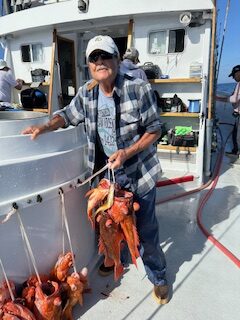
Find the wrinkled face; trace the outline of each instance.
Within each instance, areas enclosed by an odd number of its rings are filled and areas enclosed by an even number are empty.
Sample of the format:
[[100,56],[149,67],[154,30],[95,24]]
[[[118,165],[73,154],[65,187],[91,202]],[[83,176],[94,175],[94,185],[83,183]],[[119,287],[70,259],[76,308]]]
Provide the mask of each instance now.
[[233,78],[235,81],[239,82],[240,80],[240,71],[238,71],[234,73]]
[[89,57],[88,62],[89,69],[93,79],[97,80],[100,84],[102,82],[111,83],[113,82],[117,74],[119,65],[119,58],[115,55],[113,55],[104,51],[99,50],[95,50],[97,51],[92,52]]

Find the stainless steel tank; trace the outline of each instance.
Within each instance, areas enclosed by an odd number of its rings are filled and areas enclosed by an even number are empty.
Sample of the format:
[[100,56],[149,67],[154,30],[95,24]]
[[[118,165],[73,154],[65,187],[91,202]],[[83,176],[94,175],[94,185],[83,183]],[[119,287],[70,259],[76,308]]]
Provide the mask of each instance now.
[[[31,140],[29,135],[19,134],[23,129],[30,125],[42,124],[48,120],[48,115],[35,112],[4,112],[0,112],[0,222],[4,219],[13,207],[17,207],[28,235],[39,273],[48,274],[55,263],[59,254],[63,252],[63,238],[65,245],[65,250],[68,251],[70,246],[62,225],[62,206],[59,194],[61,188],[65,196],[65,208],[71,237],[72,245],[78,270],[87,265],[94,266],[96,255],[96,249],[95,234],[92,230],[87,217],[87,204],[85,195],[90,186],[77,187],[78,181],[84,180],[87,173],[87,143],[83,123],[76,127],[71,126],[65,129],[61,129],[40,135],[36,140]],[[17,283],[23,283],[33,271],[32,267],[27,258],[26,245],[22,237],[19,222],[15,213],[8,221],[0,225],[0,243],[5,244],[0,247],[0,256],[9,278]]]
[[38,112],[26,111],[0,111],[0,137],[3,136],[19,135],[23,129],[31,125],[38,125],[46,123],[49,119],[49,115]]

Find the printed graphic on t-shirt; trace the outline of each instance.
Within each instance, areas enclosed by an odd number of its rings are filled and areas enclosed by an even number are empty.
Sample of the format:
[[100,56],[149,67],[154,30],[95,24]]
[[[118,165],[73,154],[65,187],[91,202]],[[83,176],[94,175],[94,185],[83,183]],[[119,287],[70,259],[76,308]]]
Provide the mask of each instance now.
[[114,153],[117,149],[116,138],[116,131],[115,118],[116,114],[114,100],[110,97],[105,97],[99,90],[98,109],[98,131],[99,135],[104,151],[107,156],[109,156]]

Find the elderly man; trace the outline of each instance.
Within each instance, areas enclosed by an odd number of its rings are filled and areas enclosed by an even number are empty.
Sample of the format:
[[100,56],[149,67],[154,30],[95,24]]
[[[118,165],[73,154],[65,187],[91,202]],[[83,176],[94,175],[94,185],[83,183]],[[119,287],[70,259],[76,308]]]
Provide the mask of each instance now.
[[129,48],[128,48],[123,56],[123,60],[120,65],[120,71],[121,73],[125,73],[133,77],[143,79],[144,81],[148,81],[147,77],[144,71],[137,65],[140,61],[139,60],[139,53],[137,49],[133,47]]
[[[240,129],[239,127],[240,123],[239,119],[240,113],[240,65],[237,65],[232,68],[231,74],[230,72],[229,77],[233,77],[233,78],[237,83],[234,90],[233,94],[230,96],[222,97],[216,96],[216,100],[224,102],[228,102],[232,104],[233,108],[233,116],[235,117],[235,121],[234,128],[232,134],[233,148],[231,154],[235,155],[239,155],[240,139]],[[235,164],[240,164],[240,163],[239,159]]]
[[[159,137],[161,132],[160,120],[156,110],[156,105],[150,84],[140,79],[136,79],[119,73],[119,65],[120,61],[118,48],[111,37],[98,35],[89,41],[86,52],[89,69],[93,79],[80,88],[78,92],[69,105],[62,110],[56,112],[53,118],[45,125],[38,127],[33,126],[24,130],[24,134],[30,133],[33,140],[41,133],[67,126],[71,124],[75,126],[84,121],[88,143],[88,159],[89,175],[91,175],[97,166],[102,166],[108,160],[112,169],[114,169],[116,181],[124,188],[130,189],[135,195],[135,199],[140,205],[140,210],[137,214],[137,228],[141,245],[140,251],[148,277],[154,286],[153,294],[158,303],[163,304],[168,303],[168,288],[165,276],[166,266],[164,254],[159,244],[158,223],[155,214],[155,203],[156,189],[155,185],[160,169],[155,143]],[[103,263],[98,270],[103,276],[113,272],[113,267],[105,267]]]
[[10,69],[7,65],[6,61],[0,59],[0,102],[11,102],[11,88],[15,88],[21,91],[22,85],[24,81],[20,79],[15,80],[12,75],[10,71]]

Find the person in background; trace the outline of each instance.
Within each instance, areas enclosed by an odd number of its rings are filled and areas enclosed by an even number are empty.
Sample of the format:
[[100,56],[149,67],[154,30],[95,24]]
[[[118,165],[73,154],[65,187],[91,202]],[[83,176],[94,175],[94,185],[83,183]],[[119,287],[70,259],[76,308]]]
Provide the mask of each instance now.
[[239,127],[240,123],[239,119],[240,111],[240,65],[235,65],[237,66],[234,66],[230,74],[229,73],[229,77],[233,77],[233,78],[237,83],[234,90],[233,95],[224,97],[216,96],[216,101],[227,102],[232,103],[233,109],[234,107],[233,114],[234,118],[235,116],[235,121],[234,128],[232,134],[233,148],[231,153],[229,154],[239,155],[240,141],[240,129]]
[[[153,295],[159,304],[164,304],[168,302],[168,287],[166,277],[166,263],[164,254],[160,246],[158,224],[155,213],[156,182],[159,176],[160,166],[154,142],[161,136],[161,125],[154,96],[150,84],[144,81],[119,72],[120,57],[118,48],[111,37],[99,35],[91,39],[88,43],[86,51],[86,58],[92,79],[82,86],[69,105],[55,113],[52,119],[45,125],[28,127],[21,133],[30,134],[33,140],[40,134],[63,127],[67,127],[71,124],[76,126],[80,123],[85,123],[88,146],[88,159],[89,177],[95,171],[109,162],[110,168],[114,169],[116,182],[123,188],[129,189],[134,193],[135,199],[141,206],[136,216],[137,228],[141,245],[140,251],[147,275],[154,286]],[[101,275],[107,275],[113,272],[113,267],[105,267],[104,262],[98,270]]]
[[121,73],[125,73],[133,77],[143,79],[144,81],[148,81],[147,77],[144,71],[137,65],[140,61],[139,60],[139,53],[137,49],[133,47],[129,48],[128,48],[123,56],[123,60],[120,65],[120,71]]
[[11,89],[14,88],[21,90],[24,81],[20,79],[14,79],[11,72],[10,73],[10,69],[7,65],[6,61],[0,59],[0,102],[6,102],[10,103],[11,101]]

